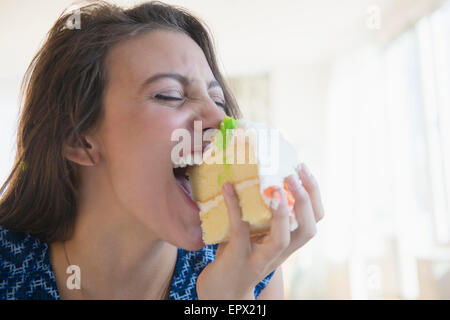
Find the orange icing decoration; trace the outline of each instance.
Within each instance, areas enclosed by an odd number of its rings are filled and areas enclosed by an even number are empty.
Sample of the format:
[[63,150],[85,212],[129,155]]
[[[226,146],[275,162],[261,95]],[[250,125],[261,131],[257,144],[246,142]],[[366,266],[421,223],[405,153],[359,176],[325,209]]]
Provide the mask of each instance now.
[[[277,187],[271,186],[263,190],[264,195],[269,198],[271,198],[275,197],[277,201],[280,201],[281,200],[279,195],[274,195],[274,190],[275,192],[276,188]],[[294,197],[290,191],[286,183],[286,181],[284,184],[284,188],[286,192],[287,196],[288,207],[289,206],[293,206],[295,202],[295,198]]]

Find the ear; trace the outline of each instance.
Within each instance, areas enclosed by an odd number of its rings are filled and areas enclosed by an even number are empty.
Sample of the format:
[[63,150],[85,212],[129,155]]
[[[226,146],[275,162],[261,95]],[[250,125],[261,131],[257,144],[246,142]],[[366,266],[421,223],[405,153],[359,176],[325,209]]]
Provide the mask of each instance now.
[[101,153],[100,152],[100,145],[97,139],[91,136],[82,136],[74,134],[67,140],[63,147],[63,153],[66,159],[83,166],[94,166],[98,164],[100,160]]

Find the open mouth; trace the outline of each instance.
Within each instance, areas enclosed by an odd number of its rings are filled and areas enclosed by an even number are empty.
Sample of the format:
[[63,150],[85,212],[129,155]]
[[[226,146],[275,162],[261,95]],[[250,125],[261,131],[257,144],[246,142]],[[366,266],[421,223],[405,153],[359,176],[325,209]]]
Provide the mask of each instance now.
[[183,166],[185,167],[181,167],[175,168],[173,169],[173,173],[177,183],[179,186],[184,196],[185,202],[185,203],[189,207],[193,209],[197,218],[198,218],[198,213],[200,210],[195,200],[194,200],[189,178],[186,173],[189,166]]
[[[177,159],[172,159],[173,172],[174,178],[175,176],[176,181],[185,195],[188,203],[197,210],[199,210],[197,203],[194,199],[191,186],[187,172],[188,168],[198,163],[194,159],[197,154],[194,152],[188,155],[178,155],[181,156]],[[204,142],[202,146],[203,149],[200,157],[212,144],[208,142]]]
[[186,174],[186,173],[188,166],[183,167],[173,168],[173,173],[177,182],[181,188],[189,197],[189,198],[193,200],[192,190],[190,185],[189,178]]

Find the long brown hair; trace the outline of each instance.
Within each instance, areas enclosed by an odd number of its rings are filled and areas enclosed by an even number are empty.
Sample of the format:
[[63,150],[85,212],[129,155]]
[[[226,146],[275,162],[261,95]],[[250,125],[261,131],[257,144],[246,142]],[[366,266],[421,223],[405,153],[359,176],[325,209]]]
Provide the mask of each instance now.
[[105,65],[105,59],[110,49],[120,41],[150,30],[163,29],[175,30],[187,34],[201,47],[216,79],[221,85],[224,91],[228,115],[236,117],[241,116],[237,104],[218,67],[213,44],[208,29],[203,22],[184,9],[157,1],[148,2],[126,9],[101,1],[84,5],[75,12],[64,12],[58,19],[49,32],[45,42],[30,63],[22,82],[21,95],[22,107],[17,136],[17,154],[12,171],[0,190],[0,225],[11,230],[26,232],[36,236],[43,242],[52,242],[69,238],[73,230],[77,206],[77,166],[63,156],[63,145],[69,139],[80,142],[80,146],[86,147],[81,137],[97,124],[102,117],[103,94],[107,85],[108,75]]

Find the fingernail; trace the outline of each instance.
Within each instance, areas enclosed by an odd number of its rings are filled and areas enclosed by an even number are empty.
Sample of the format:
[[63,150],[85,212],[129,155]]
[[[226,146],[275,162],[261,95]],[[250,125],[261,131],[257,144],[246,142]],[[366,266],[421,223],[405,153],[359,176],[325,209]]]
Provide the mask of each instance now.
[[270,205],[273,210],[276,210],[278,207],[280,203],[281,199],[280,189],[277,188],[273,193],[271,200]]
[[286,203],[287,198],[285,197],[287,197],[287,193],[285,189],[284,188],[280,188],[279,190],[280,194],[280,203],[282,198],[283,198]]
[[291,190],[297,190],[301,188],[302,184],[302,183],[297,174],[292,174],[286,179],[288,184],[288,185]]
[[303,163],[301,165],[303,173],[304,173],[308,176],[311,176],[312,174],[308,167]]
[[228,182],[227,182],[223,184],[223,189],[224,193],[225,193],[230,196],[233,196],[234,195],[234,191],[232,185]]

